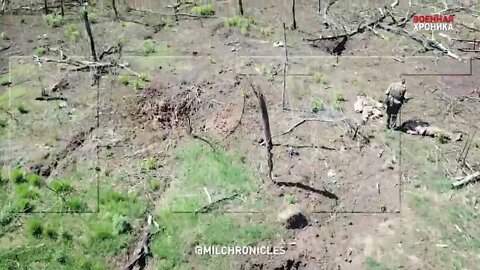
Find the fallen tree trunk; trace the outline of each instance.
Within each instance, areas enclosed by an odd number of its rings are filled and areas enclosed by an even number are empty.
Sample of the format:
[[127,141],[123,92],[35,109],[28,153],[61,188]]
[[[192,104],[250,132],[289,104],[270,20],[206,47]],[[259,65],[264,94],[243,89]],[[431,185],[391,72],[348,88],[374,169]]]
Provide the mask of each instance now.
[[469,175],[465,177],[461,180],[457,181],[452,184],[452,188],[459,188],[467,184],[472,182],[479,181],[480,179],[480,172],[476,172],[474,173]]
[[264,96],[262,92],[256,89],[253,83],[250,84],[250,85],[254,93],[258,100],[259,106],[261,110],[262,118],[263,123],[264,127],[265,142],[267,149],[268,174],[269,178],[269,179],[273,181],[272,173],[273,171],[273,155],[271,151],[272,151],[273,147],[272,138],[270,128],[268,112]]

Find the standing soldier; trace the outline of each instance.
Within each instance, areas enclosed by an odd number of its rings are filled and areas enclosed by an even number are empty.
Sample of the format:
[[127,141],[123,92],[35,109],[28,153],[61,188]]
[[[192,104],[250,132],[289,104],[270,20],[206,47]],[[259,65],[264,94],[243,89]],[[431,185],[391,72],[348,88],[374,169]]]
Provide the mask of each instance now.
[[411,98],[405,98],[406,90],[405,80],[403,77],[400,82],[395,82],[390,85],[386,91],[386,98],[385,102],[387,109],[386,108],[387,118],[387,128],[390,129],[395,128],[397,124],[397,116],[403,104]]

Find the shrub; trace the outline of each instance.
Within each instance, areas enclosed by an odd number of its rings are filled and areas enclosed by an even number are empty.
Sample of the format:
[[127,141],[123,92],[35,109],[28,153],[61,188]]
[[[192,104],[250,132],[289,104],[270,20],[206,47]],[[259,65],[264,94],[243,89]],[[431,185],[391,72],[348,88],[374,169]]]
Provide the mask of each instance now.
[[128,75],[123,75],[123,74],[119,76],[118,80],[120,84],[125,85],[125,86],[129,84],[129,79]]
[[295,204],[297,201],[296,197],[292,194],[286,194],[284,197],[285,201],[289,204]]
[[64,35],[70,40],[74,42],[78,42],[81,38],[82,37],[81,32],[80,32],[75,24],[68,24],[64,29]]
[[85,212],[87,209],[87,204],[77,197],[73,197],[66,202],[66,209],[67,211],[76,212]]
[[436,134],[435,132],[435,137],[436,141],[442,144],[444,144],[448,142],[448,138],[442,133],[441,132],[437,132]]
[[70,183],[69,183],[59,180],[56,179],[51,182],[50,188],[54,191],[60,193],[67,193],[73,191],[73,188]]
[[149,157],[151,158],[145,159],[140,163],[140,171],[145,172],[149,170],[155,170],[157,166],[157,160],[153,157]]
[[29,184],[33,186],[40,187],[42,185],[43,181],[42,177],[39,175],[34,173],[30,173],[26,175],[26,180]]
[[35,199],[41,196],[38,189],[27,184],[25,183],[23,183],[17,186],[17,194],[18,194],[20,198],[29,199]]
[[322,100],[318,98],[313,98],[310,103],[312,113],[319,113],[317,112],[321,111],[325,110],[325,106]]
[[154,41],[151,39],[146,39],[148,40],[144,40],[142,44],[141,53],[146,56],[147,55],[149,55],[155,53],[156,49],[156,47]]
[[59,14],[55,14],[51,13],[53,14],[49,14],[45,16],[44,15],[44,19],[47,24],[48,25],[53,28],[60,27],[64,22],[63,17]]
[[38,56],[42,56],[46,54],[47,53],[47,49],[43,47],[37,47],[35,50],[35,55]]
[[133,87],[135,90],[139,90],[143,89],[147,86],[148,78],[146,74],[140,74],[140,75],[137,79],[133,81]]
[[206,4],[208,5],[202,5],[193,7],[192,9],[192,13],[196,15],[206,16],[210,16],[215,14],[215,10],[214,12],[213,7],[211,4]]
[[30,111],[24,106],[26,105],[20,104],[17,106],[17,110],[22,114],[26,114]]
[[47,236],[49,239],[56,240],[58,237],[58,232],[57,232],[55,227],[51,226],[49,226],[45,229],[44,233],[46,237]]
[[240,33],[243,35],[245,35],[249,30],[252,25],[255,25],[255,20],[253,19],[240,16],[234,16],[236,17],[232,17],[225,20],[225,26],[228,27],[235,27],[240,29]]
[[15,211],[20,212],[28,213],[33,211],[35,209],[35,205],[34,204],[31,200],[24,198],[20,198],[15,204]]
[[149,188],[155,191],[159,190],[161,185],[159,181],[155,179],[150,179],[152,180],[149,180],[148,184]]
[[36,238],[40,238],[42,235],[44,230],[42,221],[36,218],[32,218],[26,222],[26,226],[28,234]]
[[11,171],[7,171],[9,180],[12,182],[19,184],[20,183],[24,183],[26,180],[24,175],[24,171],[20,168],[16,168],[14,169],[9,170]]

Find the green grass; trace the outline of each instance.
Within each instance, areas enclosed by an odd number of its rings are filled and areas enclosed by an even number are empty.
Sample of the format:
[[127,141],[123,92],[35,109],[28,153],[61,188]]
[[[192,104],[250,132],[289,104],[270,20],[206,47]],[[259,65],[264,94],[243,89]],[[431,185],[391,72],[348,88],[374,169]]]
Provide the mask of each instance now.
[[294,204],[298,202],[297,197],[296,199],[295,195],[291,194],[287,194],[284,196],[284,200],[289,204]]
[[155,170],[157,167],[157,161],[155,157],[152,157],[145,159],[140,162],[139,167],[140,171],[142,172],[146,172],[151,170]]
[[53,28],[56,28],[61,26],[64,24],[64,20],[62,16],[60,14],[56,14],[52,13],[45,16],[44,15],[44,19],[47,24],[48,25]]
[[[253,245],[269,239],[275,236],[279,230],[273,225],[262,224],[240,215],[223,214],[218,210],[225,207],[235,207],[236,209],[249,206],[242,203],[242,200],[228,200],[207,214],[174,214],[171,210],[184,211],[193,211],[210,203],[204,190],[209,193],[213,201],[230,196],[236,192],[239,196],[248,202],[255,190],[256,183],[237,154],[226,152],[218,147],[214,153],[209,147],[199,143],[193,143],[182,148],[177,155],[179,166],[178,182],[172,183],[170,188],[164,195],[163,207],[158,213],[158,220],[162,220],[163,232],[152,240],[152,252],[158,260],[156,265],[161,269],[186,269],[190,267],[185,260],[186,254],[191,253],[196,245]],[[232,258],[228,256],[205,256],[198,257],[198,269],[206,269],[214,265],[219,269],[227,269]]]
[[215,12],[212,5],[211,4],[207,4],[207,5],[194,6],[191,11],[192,11],[193,14],[201,16],[211,16],[215,14]]
[[312,98],[310,102],[311,112],[313,113],[317,113],[325,110],[325,105],[322,99],[318,98]]
[[320,72],[316,72],[315,74],[314,72],[314,81],[318,84],[326,84],[329,82],[326,80],[326,76],[322,73]]
[[[121,255],[134,240],[133,231],[140,231],[144,221],[146,206],[140,193],[132,191],[127,194],[116,191],[105,186],[100,192],[100,212],[92,215],[41,215],[35,214],[18,216],[16,224],[21,226],[7,227],[16,216],[0,210],[0,240],[3,244],[0,248],[0,269],[108,269],[107,265],[110,259]],[[68,206],[77,210],[84,206],[83,199],[71,196],[68,200]],[[89,196],[96,199],[96,188],[88,189]],[[15,240],[11,241],[5,237],[6,233],[16,236]],[[26,182],[20,185],[28,185]]]
[[123,85],[127,86],[129,83],[129,76],[124,74],[120,75],[118,78],[118,82]]
[[140,74],[140,76],[139,76],[133,81],[132,85],[135,91],[136,90],[141,90],[146,88],[149,81],[149,80],[146,74]]
[[34,54],[37,56],[43,56],[47,53],[47,49],[43,47],[37,47],[35,50]]
[[23,104],[18,104],[17,107],[18,112],[22,114],[28,114],[30,110],[26,108],[27,107]]
[[242,35],[246,35],[252,26],[256,24],[255,20],[251,18],[241,17],[243,16],[234,16],[236,17],[227,18],[224,23],[226,27],[235,27],[239,29]]
[[168,16],[167,16],[162,19],[164,24],[165,24],[166,27],[171,27],[175,26],[176,22],[175,21],[172,17]]
[[144,56],[147,56],[152,54],[156,52],[156,45],[152,39],[147,39],[143,41],[141,46],[140,51]]
[[75,24],[70,24],[64,27],[64,34],[70,41],[74,42],[78,42],[82,37],[82,35],[78,28]]

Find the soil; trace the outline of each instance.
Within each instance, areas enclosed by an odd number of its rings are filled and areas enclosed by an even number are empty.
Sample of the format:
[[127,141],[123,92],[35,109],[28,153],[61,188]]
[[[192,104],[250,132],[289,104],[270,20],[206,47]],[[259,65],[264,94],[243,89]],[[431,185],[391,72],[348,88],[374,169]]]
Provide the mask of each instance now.
[[[262,177],[266,174],[265,148],[260,142],[264,133],[257,101],[247,82],[251,79],[266,96],[273,139],[273,178],[282,185],[265,182],[260,191],[274,197],[275,204],[264,210],[275,216],[287,195],[293,196],[306,214],[309,225],[281,238],[287,243],[286,255],[239,258],[235,260],[236,269],[366,269],[364,264],[367,257],[381,257],[380,247],[385,235],[393,235],[401,243],[404,225],[410,223],[409,207],[403,198],[402,188],[411,188],[415,184],[404,179],[416,174],[414,162],[397,155],[402,146],[403,141],[436,140],[395,134],[393,139],[384,134],[385,118],[371,120],[357,130],[370,141],[366,143],[360,136],[352,140],[352,128],[339,119],[345,117],[360,125],[361,114],[354,113],[353,105],[359,92],[378,100],[382,98],[389,83],[398,80],[399,73],[448,73],[464,70],[468,65],[443,55],[437,62],[438,52],[421,52],[422,46],[413,40],[384,31],[385,38],[380,38],[371,31],[360,32],[349,39],[340,57],[332,56],[328,50],[310,45],[304,38],[333,34],[321,22],[314,3],[301,2],[297,7],[299,30],[287,29],[289,62],[286,86],[286,108],[282,108],[284,47],[272,47],[273,42],[283,41],[283,28],[279,21],[289,21],[289,4],[269,1],[243,1],[248,13],[257,18],[257,24],[244,36],[237,29],[222,27],[222,17],[232,16],[226,6],[218,6],[218,18],[196,19],[181,18],[173,27],[164,27],[159,31],[153,27],[130,23],[122,30],[105,15],[93,27],[99,52],[114,43],[120,33],[128,38],[121,60],[131,64],[129,68],[136,72],[148,74],[149,82],[145,89],[134,91],[128,86],[118,84],[116,76],[106,75],[101,78],[98,98],[91,88],[90,74],[73,75],[69,81],[69,88],[62,91],[72,109],[85,111],[83,122],[64,121],[62,140],[50,150],[33,146],[28,142],[14,139],[23,150],[6,149],[1,161],[6,165],[26,152],[31,152],[24,161],[33,172],[49,177],[53,171],[66,168],[79,159],[93,159],[98,151],[113,151],[113,159],[99,161],[98,169],[106,172],[125,171],[130,180],[123,184],[125,189],[144,181],[136,172],[135,164],[147,157],[154,156],[168,164],[168,157],[187,135],[191,124],[192,132],[229,150],[241,152]],[[402,110],[401,120],[419,118],[446,129],[471,134],[474,126],[478,124],[478,79],[478,61],[473,61],[473,74],[465,77],[443,76],[407,76],[408,91],[415,97]],[[40,16],[1,15],[2,32],[8,33],[13,47],[1,52],[0,67],[8,66],[10,57],[29,56],[22,60],[28,62],[39,44],[62,48],[67,55],[87,57],[89,50],[87,42],[72,43],[65,41],[62,31],[47,27]],[[138,55],[138,49],[146,37],[166,46],[168,55],[150,56],[148,61]],[[45,85],[52,85],[66,71],[46,62],[41,71]],[[329,119],[323,122],[306,122],[285,135],[276,137],[302,119],[314,117]],[[323,100],[327,108],[316,114],[310,110],[312,97]],[[425,269],[421,259],[413,256],[403,266],[409,269]],[[333,95],[339,91],[345,99],[341,110],[334,109]],[[314,72],[325,74],[327,83],[315,83]],[[27,85],[40,95],[40,88],[35,78]],[[12,86],[22,83],[21,73],[12,77]],[[124,15],[141,20],[141,15],[132,11]],[[335,5],[332,12],[338,14],[346,9]],[[103,61],[114,61],[119,55],[109,55]],[[258,71],[263,65],[268,72],[264,77]],[[446,149],[456,149],[461,146],[452,142]],[[455,97],[463,97],[463,103],[453,103]],[[402,6],[395,11],[398,16],[406,9]],[[6,93],[7,87],[1,85],[0,94]],[[17,68],[15,61],[10,60],[11,69]],[[421,12],[427,10],[419,4],[416,8]],[[459,38],[466,35],[463,31],[454,35]],[[160,9],[150,0],[151,9]],[[272,34],[261,34],[268,27]],[[42,121],[42,116],[27,121]],[[39,144],[44,144],[43,137],[38,137]],[[98,126],[88,128],[98,120]],[[175,171],[166,165],[165,171]]]

